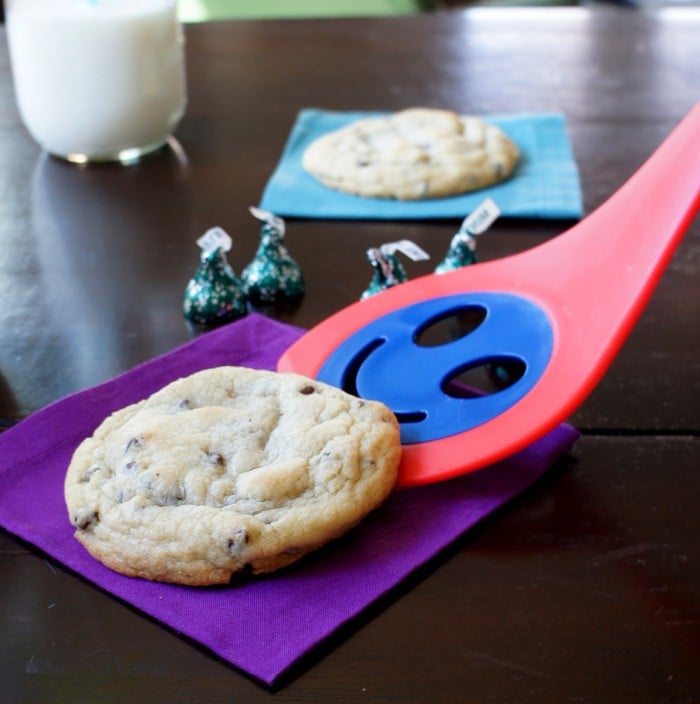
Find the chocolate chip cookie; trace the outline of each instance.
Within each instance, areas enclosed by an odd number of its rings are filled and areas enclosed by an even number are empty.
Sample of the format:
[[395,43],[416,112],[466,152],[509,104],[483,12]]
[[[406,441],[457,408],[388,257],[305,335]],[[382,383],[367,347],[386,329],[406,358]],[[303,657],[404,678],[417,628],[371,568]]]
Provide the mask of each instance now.
[[425,108],[411,108],[390,115],[360,119],[314,140],[307,148],[301,159],[305,170],[326,186],[344,192],[366,197],[413,200],[451,196],[497,184],[511,175],[520,157],[518,146],[500,129],[474,116],[462,116],[450,111]]
[[235,367],[217,367],[177,380],[146,399],[112,414],[78,447],[69,466],[65,482],[65,499],[76,537],[91,554],[107,566],[126,575],[189,585],[225,584],[238,572],[266,573],[283,567],[349,530],[386,498],[395,484],[401,451],[398,424],[390,410],[380,403],[359,399],[331,386],[301,376]]

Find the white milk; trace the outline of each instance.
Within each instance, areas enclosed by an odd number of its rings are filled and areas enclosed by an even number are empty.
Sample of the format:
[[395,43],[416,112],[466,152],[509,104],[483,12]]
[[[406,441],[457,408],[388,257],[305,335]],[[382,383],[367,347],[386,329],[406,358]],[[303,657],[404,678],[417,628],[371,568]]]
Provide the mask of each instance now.
[[10,0],[5,14],[16,96],[21,116],[31,135],[47,152],[75,161],[128,160],[163,145],[183,115],[186,102],[186,89],[182,32],[176,16],[176,0]]

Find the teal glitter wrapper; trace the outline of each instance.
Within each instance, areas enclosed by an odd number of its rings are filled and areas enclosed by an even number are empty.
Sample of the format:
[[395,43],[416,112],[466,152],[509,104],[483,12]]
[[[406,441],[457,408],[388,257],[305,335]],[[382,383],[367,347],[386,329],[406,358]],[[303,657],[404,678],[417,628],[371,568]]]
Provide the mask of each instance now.
[[363,300],[393,286],[407,281],[408,277],[404,268],[395,253],[381,250],[381,248],[371,248],[367,253],[367,257],[371,264],[374,271],[372,279],[366,290],[362,293],[361,298]]
[[305,288],[304,278],[297,262],[292,258],[283,241],[283,228],[270,223],[265,223],[262,228],[261,239],[254,258],[242,272],[242,281],[246,293],[251,303],[274,303],[298,298],[303,295]]
[[473,237],[466,233],[457,233],[452,239],[448,250],[443,260],[435,268],[435,273],[443,273],[476,263],[478,259],[475,249],[475,241]]
[[228,263],[221,247],[217,247],[202,253],[199,266],[194,276],[188,283],[183,298],[183,314],[187,320],[197,325],[214,326],[233,321],[247,315],[247,301],[242,283],[236,276]]

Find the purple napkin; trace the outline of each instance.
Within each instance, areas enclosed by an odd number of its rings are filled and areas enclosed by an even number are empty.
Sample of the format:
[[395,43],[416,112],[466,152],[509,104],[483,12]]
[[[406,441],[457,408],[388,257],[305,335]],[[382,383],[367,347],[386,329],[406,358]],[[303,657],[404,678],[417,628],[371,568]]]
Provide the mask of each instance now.
[[533,483],[578,438],[575,429],[563,425],[530,448],[497,465],[449,482],[394,492],[390,499],[351,533],[287,570],[220,588],[194,588],[148,582],[116,574],[92,558],[73,537],[63,498],[64,473],[75,448],[112,411],[145,397],[168,382],[206,367],[228,364],[273,369],[280,354],[303,333],[299,330],[255,314],[206,334],[161,357],[144,364],[112,380],[53,403],[0,435],[0,525],[112,594],[199,643],[259,680],[272,684],[301,657],[485,516]]

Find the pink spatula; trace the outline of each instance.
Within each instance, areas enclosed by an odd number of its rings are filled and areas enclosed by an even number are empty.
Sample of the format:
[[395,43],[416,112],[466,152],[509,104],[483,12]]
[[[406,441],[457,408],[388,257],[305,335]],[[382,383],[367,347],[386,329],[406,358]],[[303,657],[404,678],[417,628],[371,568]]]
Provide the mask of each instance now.
[[[517,255],[407,282],[338,312],[312,329],[282,356],[279,370],[295,371],[333,384],[364,397],[383,401],[395,412],[401,424],[403,452],[399,484],[405,486],[441,480],[486,466],[529,445],[571,415],[601,379],[638,318],[673,253],[700,207],[700,106],[699,102],[632,178],[595,211],[559,237]],[[518,369],[518,378],[506,388],[490,395],[470,397],[455,392],[453,381],[470,368],[487,365]],[[421,334],[440,320],[476,313],[481,321],[473,331],[454,340],[431,346],[420,344]]]

